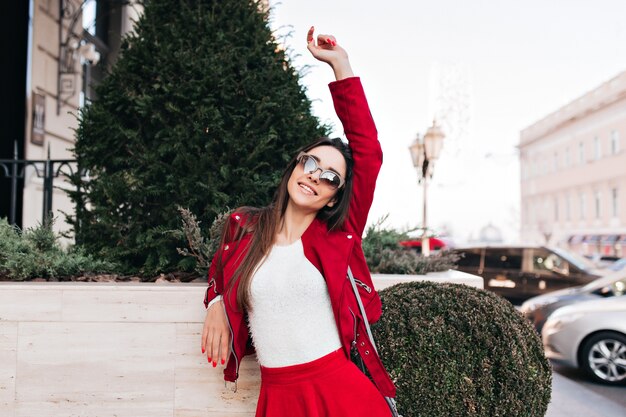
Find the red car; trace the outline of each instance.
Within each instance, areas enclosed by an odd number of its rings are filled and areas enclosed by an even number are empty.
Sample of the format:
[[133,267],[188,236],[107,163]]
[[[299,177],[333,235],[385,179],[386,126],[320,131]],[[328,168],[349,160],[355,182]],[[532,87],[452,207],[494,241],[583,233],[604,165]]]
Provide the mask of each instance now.
[[[421,253],[422,243],[421,238],[415,238],[417,239],[412,239],[398,242],[400,245],[407,248],[412,248],[420,253]],[[431,251],[436,250],[440,250],[449,247],[448,243],[441,239],[432,237],[429,240],[429,246]]]

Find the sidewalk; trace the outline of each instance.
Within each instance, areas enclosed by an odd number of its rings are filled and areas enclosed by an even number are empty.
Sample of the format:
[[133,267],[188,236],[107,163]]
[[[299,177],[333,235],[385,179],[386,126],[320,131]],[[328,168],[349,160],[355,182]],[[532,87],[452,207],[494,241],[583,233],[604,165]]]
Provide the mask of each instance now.
[[624,417],[626,414],[626,409],[620,405],[613,402],[555,372],[553,373],[552,398],[545,417]]

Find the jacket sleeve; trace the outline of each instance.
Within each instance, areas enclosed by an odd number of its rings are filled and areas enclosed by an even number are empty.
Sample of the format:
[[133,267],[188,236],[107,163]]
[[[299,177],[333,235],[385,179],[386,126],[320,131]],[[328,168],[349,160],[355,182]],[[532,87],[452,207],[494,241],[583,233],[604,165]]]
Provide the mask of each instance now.
[[330,83],[329,87],[332,95],[336,113],[342,124],[354,158],[353,177],[353,190],[345,229],[362,236],[366,224],[369,211],[372,204],[377,177],[382,164],[382,150],[379,142],[376,128],[359,77],[353,77]]
[[[217,267],[217,262],[218,256],[222,256],[224,248],[220,247],[213,256],[207,276],[208,278],[208,285],[205,292],[204,301],[205,308],[207,308],[210,302],[216,297],[223,294],[224,290],[224,280],[222,274],[218,274]],[[230,243],[237,234],[237,230],[240,226],[242,219],[242,215],[236,212],[231,214],[227,225],[228,229],[225,241]]]
[[218,280],[216,276],[216,263],[217,257],[221,250],[218,250],[214,255],[209,268],[208,275],[208,285],[205,292],[204,300],[204,304],[205,308],[208,308],[209,303],[216,297],[222,294],[223,288],[223,280],[221,279],[219,280],[221,288],[219,290],[217,284]]

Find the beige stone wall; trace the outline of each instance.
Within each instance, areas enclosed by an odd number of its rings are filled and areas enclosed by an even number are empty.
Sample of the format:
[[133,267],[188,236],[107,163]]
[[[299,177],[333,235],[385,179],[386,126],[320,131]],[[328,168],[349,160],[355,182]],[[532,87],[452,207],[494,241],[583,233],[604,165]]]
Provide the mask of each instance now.
[[521,134],[520,148],[521,154],[522,239],[527,242],[561,244],[571,235],[626,235],[626,71],[524,130]]
[[[259,388],[259,369],[254,357],[246,357],[242,364],[236,393],[224,384],[221,368],[211,368],[200,349],[200,339],[205,310],[202,303],[205,284],[57,283],[14,283],[0,282],[0,417],[209,417],[253,417]],[[425,276],[374,276],[375,286],[381,289],[398,282],[420,280],[462,283],[482,289],[482,278],[457,271],[449,271]]]

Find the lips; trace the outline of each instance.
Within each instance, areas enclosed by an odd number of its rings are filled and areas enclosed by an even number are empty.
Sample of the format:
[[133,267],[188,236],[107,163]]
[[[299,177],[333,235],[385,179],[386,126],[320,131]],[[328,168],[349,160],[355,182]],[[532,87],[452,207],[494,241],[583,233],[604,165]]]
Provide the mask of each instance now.
[[298,185],[303,192],[304,194],[311,195],[317,195],[317,192],[312,188],[304,183],[298,182]]

